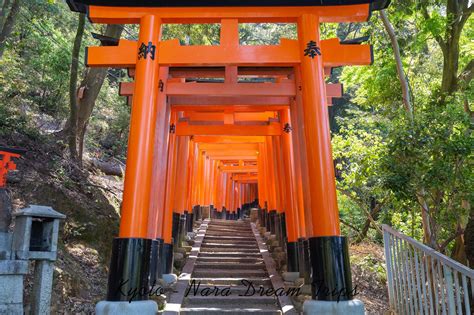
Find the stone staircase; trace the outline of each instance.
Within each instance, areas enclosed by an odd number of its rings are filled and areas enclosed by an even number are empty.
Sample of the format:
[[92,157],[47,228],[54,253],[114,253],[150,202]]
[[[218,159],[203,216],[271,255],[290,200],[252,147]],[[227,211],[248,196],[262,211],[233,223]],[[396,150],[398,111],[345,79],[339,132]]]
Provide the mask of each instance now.
[[188,288],[189,292],[185,295],[180,314],[237,314],[252,313],[270,315],[282,313],[277,298],[271,294],[264,294],[273,288],[257,243],[249,222],[238,221],[213,220],[209,223],[192,275],[192,279]]

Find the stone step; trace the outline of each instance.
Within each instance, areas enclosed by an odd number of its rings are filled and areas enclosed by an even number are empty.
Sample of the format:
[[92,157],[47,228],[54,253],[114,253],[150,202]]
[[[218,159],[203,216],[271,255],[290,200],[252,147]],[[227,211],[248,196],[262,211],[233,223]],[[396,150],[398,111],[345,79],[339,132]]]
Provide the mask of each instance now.
[[206,233],[207,236],[216,237],[225,237],[230,238],[228,237],[245,236],[251,236],[247,233],[231,232],[222,232],[216,231],[218,232],[211,232],[213,231]]
[[223,230],[251,230],[251,227],[249,226],[234,226],[216,225],[210,225],[209,224],[208,229]]
[[266,267],[263,261],[258,263],[250,263],[252,264],[241,263],[237,264],[233,262],[202,262],[198,260],[196,264],[195,263],[195,268],[208,268],[229,269],[235,269],[233,270],[240,269],[248,269],[246,270],[253,269],[266,269]]
[[253,240],[249,238],[248,240],[230,239],[219,240],[218,238],[211,238],[205,237],[203,243],[211,243],[228,244],[247,245],[252,245],[257,246],[257,240],[256,242],[254,238]]
[[226,240],[233,240],[252,241],[256,241],[254,236],[233,235],[234,236],[216,235],[205,235],[205,239]]
[[246,230],[242,230],[224,229],[208,229],[206,232],[207,235],[224,235],[243,236],[251,236],[253,235],[251,231]]
[[201,247],[200,251],[203,252],[223,253],[231,252],[234,253],[259,253],[259,249],[257,248],[245,248],[241,249],[233,248],[223,248],[205,247]]
[[208,228],[221,228],[238,229],[251,229],[251,226],[248,224],[210,224],[209,223]]
[[188,296],[190,295],[194,295],[194,291],[197,294],[201,294],[201,292],[211,292],[212,296],[216,296],[217,291],[217,297],[221,297],[220,293],[224,294],[228,294],[230,292],[230,296],[260,295],[261,293],[260,287],[262,287],[264,294],[270,289],[273,289],[271,283],[267,285],[263,285],[247,282],[244,283],[247,285],[235,285],[231,284],[225,285],[221,285],[205,284],[201,282],[196,281],[193,286],[191,286]]
[[238,278],[261,277],[268,277],[266,270],[260,270],[256,269],[250,270],[236,270],[217,268],[211,268],[213,269],[205,268],[201,268],[197,265],[194,270],[192,275],[193,277],[210,278],[219,278],[223,277],[230,278]]
[[221,258],[219,257],[230,258],[253,258],[258,257],[256,258],[261,258],[261,256],[260,252],[231,252],[218,252],[208,251],[206,252],[200,251],[198,255],[198,258],[204,257]]
[[248,225],[208,225],[208,229],[220,229],[241,230],[252,230],[252,228]]
[[247,281],[251,282],[255,286],[259,286],[261,285],[265,287],[271,287],[272,285],[270,278],[268,277],[262,277],[254,278],[250,277],[244,278],[231,278],[225,277],[221,278],[207,277],[193,277],[193,281],[194,280],[201,283],[201,285],[232,285],[237,286],[247,282],[242,281]]
[[205,262],[205,263],[209,262],[214,262],[233,263],[261,263],[263,262],[263,258],[257,257],[205,257],[199,256],[197,261],[198,263]]
[[235,244],[221,243],[207,242],[203,242],[201,246],[201,248],[218,248],[225,249],[229,248],[240,249],[258,249],[258,248],[257,244]]
[[222,225],[210,224],[209,223],[208,228],[213,228],[230,229],[244,229],[248,230],[249,228],[251,231],[251,226],[247,224],[243,225],[245,224],[237,225],[239,224],[229,225]]
[[224,308],[224,306],[229,307],[234,307],[243,306],[247,307],[251,305],[257,305],[261,307],[268,306],[272,306],[276,309],[278,307],[278,303],[277,299],[273,296],[262,296],[258,295],[248,296],[240,296],[236,294],[227,296],[218,296],[212,295],[206,296],[202,296],[198,294],[194,296],[191,292],[185,299],[184,305],[196,305],[215,306],[219,307]]
[[224,220],[214,219],[208,224],[211,225],[223,225],[238,226],[242,225],[249,226],[249,222],[242,221],[228,220]]
[[209,307],[184,307],[186,308],[181,308],[180,313],[181,314],[205,315],[210,314],[216,314],[237,315],[245,314],[249,313],[261,315],[279,315],[283,313],[278,310],[268,310],[256,307],[252,308],[231,308]]

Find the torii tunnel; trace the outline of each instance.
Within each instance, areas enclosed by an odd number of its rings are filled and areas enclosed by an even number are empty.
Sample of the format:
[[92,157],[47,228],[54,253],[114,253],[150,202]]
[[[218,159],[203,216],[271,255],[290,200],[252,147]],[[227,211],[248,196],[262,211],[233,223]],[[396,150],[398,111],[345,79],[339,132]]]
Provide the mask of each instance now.
[[[242,218],[245,210],[251,205],[259,208],[259,221],[285,244],[289,271],[299,271],[298,244],[309,243],[310,260],[314,299],[333,300],[333,296],[316,294],[316,282],[330,288],[352,288],[347,239],[341,235],[328,113],[333,98],[342,96],[341,85],[325,83],[325,79],[334,67],[371,65],[373,56],[371,46],[354,41],[341,42],[336,38],[320,40],[320,24],[331,22],[366,22],[373,10],[384,9],[389,1],[351,0],[251,0],[200,1],[180,0],[147,1],[69,0],[71,10],[86,12],[91,23],[114,24],[139,24],[139,41],[105,39],[101,47],[88,47],[86,57],[87,67],[110,67],[127,69],[132,82],[121,82],[120,94],[127,97],[131,106],[130,129],[119,236],[114,240],[108,287],[107,301],[129,300],[120,294],[121,290],[146,287],[155,277],[172,272],[173,243],[179,238],[180,220],[188,219],[188,229],[194,221],[209,217],[233,220]],[[239,23],[297,23],[298,39],[282,39],[279,45],[248,46],[239,44]],[[180,45],[179,40],[161,40],[162,24],[186,24],[191,23],[219,23],[221,27],[219,46]]]

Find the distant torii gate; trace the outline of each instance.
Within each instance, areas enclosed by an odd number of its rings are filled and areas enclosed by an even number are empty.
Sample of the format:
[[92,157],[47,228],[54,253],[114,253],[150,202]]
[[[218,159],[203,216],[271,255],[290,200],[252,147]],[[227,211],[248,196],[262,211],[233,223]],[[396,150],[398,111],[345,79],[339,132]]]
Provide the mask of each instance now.
[[[108,302],[130,300],[126,291],[148,287],[151,249],[154,241],[159,238],[170,257],[173,246],[171,242],[174,206],[180,203],[179,211],[191,212],[196,206],[209,205],[212,187],[219,186],[228,193],[239,192],[237,185],[233,191],[227,176],[216,176],[223,170],[234,167],[220,163],[226,159],[255,159],[257,163],[248,176],[235,175],[233,182],[258,183],[259,204],[288,223],[283,231],[288,238],[289,269],[297,269],[292,257],[298,238],[308,239],[311,257],[313,299],[325,301],[351,300],[351,294],[339,296],[332,294],[333,290],[351,292],[352,288],[347,241],[340,232],[327,106],[332,98],[340,95],[340,85],[325,85],[324,76],[334,67],[349,65],[369,65],[372,61],[372,47],[355,42],[342,43],[337,39],[319,40],[319,25],[325,22],[365,22],[373,10],[386,8],[388,0],[324,0],[320,1],[302,0],[228,0],[223,3],[209,0],[200,1],[178,0],[150,1],[68,0],[71,10],[86,12],[91,22],[110,24],[140,24],[139,41],[118,40],[115,46],[88,47],[86,64],[91,67],[108,67],[127,68],[134,82],[121,84],[121,94],[133,98],[119,238],[114,240],[107,296]],[[220,44],[215,46],[181,46],[178,40],[161,41],[161,26],[165,23],[221,23]],[[238,23],[266,23],[298,23],[298,40],[281,39],[280,45],[246,46],[239,44]],[[224,143],[226,137],[260,137],[256,143],[257,151],[238,150],[228,156],[221,149],[200,149],[199,145],[211,139]],[[268,82],[239,83],[239,77],[248,75],[274,78]],[[223,82],[190,82],[190,78],[223,77]],[[178,183],[184,178],[175,176],[187,164],[186,182]],[[164,273],[172,273],[171,261],[167,258]],[[138,294],[134,300],[146,300],[149,296]],[[205,154],[212,151],[212,158]]]

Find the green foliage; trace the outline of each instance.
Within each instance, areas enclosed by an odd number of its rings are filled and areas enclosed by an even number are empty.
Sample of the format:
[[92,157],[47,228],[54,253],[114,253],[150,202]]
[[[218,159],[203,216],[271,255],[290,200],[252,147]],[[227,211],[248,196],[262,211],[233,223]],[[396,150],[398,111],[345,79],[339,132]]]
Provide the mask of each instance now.
[[182,45],[219,45],[220,28],[220,24],[188,24],[184,25],[178,24],[166,24],[163,28],[163,40],[178,39]]
[[[342,102],[341,118],[335,120],[333,145],[339,171],[338,188],[354,201],[348,206],[347,200],[339,198],[341,212],[346,215],[348,211],[355,211],[357,219],[354,224],[362,224],[365,210],[369,208],[367,196],[385,200],[386,204],[378,221],[392,224],[395,228],[418,239],[423,240],[420,200],[426,203],[434,235],[438,244],[452,236],[458,224],[465,224],[465,219],[473,202],[472,188],[474,179],[472,170],[473,146],[471,119],[464,109],[464,103],[473,104],[472,84],[463,91],[443,99],[439,93],[443,68],[443,54],[434,36],[444,36],[447,20],[441,14],[445,8],[443,3],[432,4],[428,9],[431,17],[425,20],[420,7],[415,2],[392,3],[389,16],[395,29],[401,52],[404,70],[410,85],[414,111],[414,121],[409,120],[402,103],[402,95],[390,42],[379,19],[374,15],[364,32],[370,32],[375,54],[374,66],[369,67],[345,67],[340,77],[353,103]],[[471,18],[460,38],[460,69],[473,58],[472,39],[473,31]]]

